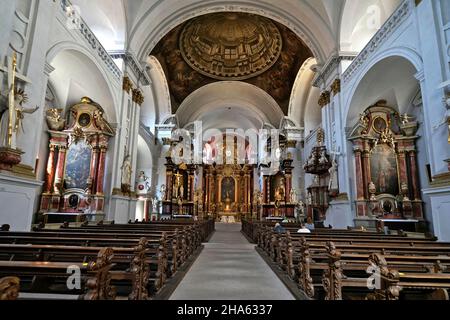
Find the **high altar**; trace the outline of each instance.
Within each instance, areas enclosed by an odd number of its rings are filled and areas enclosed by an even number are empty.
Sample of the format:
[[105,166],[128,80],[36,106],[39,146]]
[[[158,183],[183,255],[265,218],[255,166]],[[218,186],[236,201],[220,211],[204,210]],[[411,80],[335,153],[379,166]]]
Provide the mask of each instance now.
[[244,217],[250,217],[253,194],[253,166],[249,165],[209,165],[204,167],[204,179],[205,209],[208,215],[215,217],[217,220],[225,222],[239,222]]
[[39,218],[45,222],[58,221],[62,219],[66,221],[80,220],[85,218],[90,219],[96,217],[102,218],[104,214],[104,184],[106,157],[109,139],[116,133],[104,118],[104,111],[101,106],[85,96],[80,103],[70,108],[69,124],[65,127],[65,120],[60,118],[60,110],[51,110],[47,114],[47,120],[50,130],[49,154],[48,158],[45,182],[40,205]]

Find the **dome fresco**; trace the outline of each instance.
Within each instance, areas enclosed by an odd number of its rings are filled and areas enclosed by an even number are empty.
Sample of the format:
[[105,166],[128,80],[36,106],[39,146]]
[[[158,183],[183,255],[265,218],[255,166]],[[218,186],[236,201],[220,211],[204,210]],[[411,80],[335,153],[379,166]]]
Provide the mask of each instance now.
[[277,103],[286,116],[288,111],[288,105],[293,85],[299,70],[304,61],[313,56],[310,49],[304,44],[300,38],[287,27],[275,21],[265,17],[248,13],[222,12],[203,15],[189,20],[173,29],[163,38],[159,42],[151,54],[159,61],[166,75],[172,97],[171,106],[174,113],[183,102],[190,94],[206,85],[220,81],[242,81],[253,85],[267,92]]
[[268,19],[259,16],[239,13],[219,13],[199,17],[189,22],[182,31],[180,39],[180,48],[183,57],[190,67],[203,74],[219,80],[243,80],[265,72],[275,64],[282,51],[282,37],[278,28]]

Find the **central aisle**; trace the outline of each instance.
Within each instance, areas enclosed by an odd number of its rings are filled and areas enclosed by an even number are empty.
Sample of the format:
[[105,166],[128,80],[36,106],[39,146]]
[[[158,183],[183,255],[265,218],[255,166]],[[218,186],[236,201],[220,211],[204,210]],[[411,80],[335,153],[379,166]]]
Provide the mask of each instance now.
[[205,247],[198,258],[169,300],[294,300],[293,296],[257,252],[254,244],[250,244],[240,232],[241,224],[226,224],[216,223],[216,230],[209,243],[204,243]]

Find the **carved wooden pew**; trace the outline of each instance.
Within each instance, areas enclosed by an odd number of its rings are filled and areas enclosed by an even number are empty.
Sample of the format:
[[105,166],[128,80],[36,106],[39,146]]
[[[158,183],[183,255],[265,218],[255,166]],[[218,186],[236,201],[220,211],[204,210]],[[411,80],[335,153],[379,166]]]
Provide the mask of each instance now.
[[[323,289],[325,293],[324,297],[331,300],[336,299],[341,299],[342,297],[336,293],[335,287],[338,280],[342,280],[343,285],[347,287],[358,288],[365,291],[367,287],[367,280],[370,274],[367,274],[368,262],[373,254],[369,252],[365,254],[349,253],[343,253],[337,249],[334,243],[327,243],[325,252],[320,254],[311,254],[309,247],[309,243],[304,242],[302,246],[302,254],[298,266],[298,275],[297,280],[300,288],[311,298],[316,297],[321,298],[322,294],[317,294],[316,289]],[[394,268],[402,272],[427,274],[432,273],[440,273],[444,270],[450,270],[450,257],[438,255],[434,256],[424,256],[416,255],[412,256],[398,255],[387,255],[383,257],[388,261],[390,268]],[[347,277],[343,277],[343,271],[347,272]],[[374,255],[382,256],[380,252]],[[355,278],[355,272],[358,277]]]
[[[403,296],[414,295],[422,299],[448,299],[448,291],[450,288],[450,274],[435,269],[428,272],[402,272],[395,268],[403,268],[396,262],[389,262],[389,258],[377,253],[370,255],[366,263],[349,263],[344,261],[339,251],[330,244],[328,253],[329,257],[328,268],[323,274],[322,282],[325,293],[325,300],[342,300],[344,296],[344,289],[348,296],[355,298],[356,291],[356,298],[374,300],[397,300],[401,298],[401,293]],[[367,273],[368,267],[377,272],[370,279]],[[375,286],[369,289],[369,285]]]
[[19,296],[20,284],[20,279],[16,277],[3,277],[5,278],[0,278],[0,301],[10,300],[17,300],[18,296]]
[[[125,295],[134,300],[143,300],[148,298],[147,288],[150,280],[150,268],[151,264],[158,265],[158,261],[149,255],[148,258],[147,240],[143,237],[135,248],[113,248],[114,252],[114,256],[112,262],[114,266],[111,271],[111,277],[117,290],[125,291]],[[53,245],[10,245],[0,244],[0,260],[5,261],[34,261],[57,262],[70,262],[75,261],[85,263],[94,259],[101,248],[89,247],[80,247]]]
[[[7,276],[12,276],[21,279],[20,292],[30,292],[34,294],[50,294],[54,293],[66,295],[74,295],[83,300],[111,300],[115,299],[115,288],[110,284],[113,253],[112,248],[102,248],[98,253],[96,259],[87,263],[80,263],[76,261],[68,262],[17,261],[0,261],[0,277]],[[71,274],[67,272],[71,267],[76,267],[80,270],[82,283],[84,289],[71,292],[67,287],[66,281]],[[17,286],[16,281],[11,284]]]
[[147,238],[147,247],[152,250],[148,254],[152,253],[157,256],[157,249],[163,244],[168,266],[164,268],[168,271],[172,270],[172,273],[176,272],[177,267],[180,263],[178,257],[184,248],[178,248],[177,242],[174,238],[170,241],[164,233],[148,238],[143,234],[126,235],[128,234],[115,235],[90,233],[78,233],[62,232],[59,230],[52,232],[50,230],[45,232],[33,232],[29,233],[23,232],[0,232],[0,243],[30,244],[56,244],[70,246],[86,246],[103,247],[107,246],[120,247],[133,247],[137,246],[141,235]]
[[[27,235],[15,235],[12,232],[9,236],[4,234],[0,235],[0,243],[9,244],[44,245],[40,248],[42,256],[45,257],[45,245],[60,246],[61,252],[65,248],[76,247],[72,249],[79,248],[72,253],[79,255],[82,261],[86,259],[92,251],[99,247],[103,247],[109,244],[113,246],[117,252],[115,259],[124,268],[130,268],[130,264],[132,260],[136,262],[136,257],[140,255],[142,250],[144,250],[145,257],[144,261],[150,271],[151,276],[148,280],[152,285],[148,287],[153,293],[159,291],[165,283],[168,276],[169,266],[167,255],[166,246],[167,240],[164,235],[159,240],[128,239],[88,238],[90,237],[70,238],[66,237],[62,238],[58,237],[57,234],[48,233],[48,237],[34,237],[34,232]],[[116,274],[115,277],[120,280],[129,281],[133,279],[132,275],[125,276],[122,274]],[[3,256],[8,253],[5,247]],[[0,259],[2,256],[2,250],[0,250]],[[136,295],[138,299],[141,296]]]

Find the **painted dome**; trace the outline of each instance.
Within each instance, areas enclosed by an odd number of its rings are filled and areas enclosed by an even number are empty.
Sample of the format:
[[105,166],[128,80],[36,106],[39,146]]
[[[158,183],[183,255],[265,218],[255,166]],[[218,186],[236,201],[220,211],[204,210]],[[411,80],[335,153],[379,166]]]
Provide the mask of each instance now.
[[276,63],[282,51],[282,37],[280,31],[273,22],[266,18],[256,15],[241,13],[219,13],[197,17],[185,25],[180,37],[180,46],[182,55],[185,60],[192,68],[205,75],[220,80],[244,80],[258,75],[266,71]]

